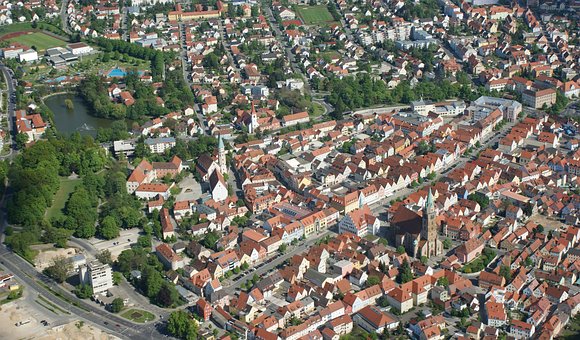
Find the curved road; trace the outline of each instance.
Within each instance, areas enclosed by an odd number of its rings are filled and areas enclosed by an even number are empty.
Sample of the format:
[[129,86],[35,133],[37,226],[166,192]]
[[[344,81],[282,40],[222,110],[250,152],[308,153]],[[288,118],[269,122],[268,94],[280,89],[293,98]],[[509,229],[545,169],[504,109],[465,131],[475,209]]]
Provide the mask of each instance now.
[[[14,274],[31,295],[41,295],[60,308],[68,311],[79,320],[82,320],[122,339],[157,339],[163,336],[157,329],[155,322],[144,324],[137,324],[119,316],[105,311],[94,304],[80,300],[38,271],[29,263],[14,253],[4,243],[4,229],[8,225],[5,206],[6,197],[10,195],[10,188],[9,186],[0,202],[0,261],[2,266]],[[0,70],[3,74],[7,83],[8,97],[7,114],[8,114],[11,150],[10,154],[0,157],[1,160],[5,158],[12,160],[17,153],[14,149],[14,118],[15,104],[10,99],[15,90],[11,70],[0,63]],[[124,281],[120,286],[127,294],[144,307],[148,307],[148,302]],[[84,240],[73,239],[69,242],[77,245],[86,250],[88,254],[94,257],[98,251],[91,244]],[[159,315],[166,316],[170,313],[155,306],[155,308],[145,308]],[[57,292],[62,296],[66,296],[68,302],[56,296],[53,292]],[[77,305],[71,304],[73,300]]]
[[4,77],[5,81],[7,85],[7,109],[8,129],[10,149],[9,154],[0,157],[0,159],[7,159],[12,160],[16,154],[14,138],[16,134],[14,130],[14,122],[15,104],[10,97],[15,93],[14,80],[12,77],[12,71],[10,70],[2,64],[0,64],[0,70]]

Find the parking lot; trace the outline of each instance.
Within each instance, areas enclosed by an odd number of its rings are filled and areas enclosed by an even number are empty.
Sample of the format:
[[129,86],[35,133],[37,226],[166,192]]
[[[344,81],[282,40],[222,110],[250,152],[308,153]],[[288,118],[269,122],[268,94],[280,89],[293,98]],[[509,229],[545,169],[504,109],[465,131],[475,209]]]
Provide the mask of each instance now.
[[129,249],[131,244],[136,242],[139,235],[139,228],[131,228],[133,229],[120,230],[120,237],[110,240],[103,240],[95,238],[90,239],[89,242],[95,247],[97,251],[105,250],[106,249],[110,251],[113,259],[114,259],[124,250]]

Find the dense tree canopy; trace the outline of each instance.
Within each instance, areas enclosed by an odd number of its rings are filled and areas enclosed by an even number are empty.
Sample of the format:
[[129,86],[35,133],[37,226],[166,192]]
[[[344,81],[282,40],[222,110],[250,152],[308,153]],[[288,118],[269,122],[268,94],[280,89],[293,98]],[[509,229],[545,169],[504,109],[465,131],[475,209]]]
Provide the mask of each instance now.
[[329,103],[333,105],[335,109],[335,115],[339,115],[348,110],[382,104],[409,103],[420,98],[436,101],[441,101],[446,99],[459,97],[466,98],[476,95],[467,84],[452,83],[447,80],[427,80],[419,83],[413,89],[408,82],[403,82],[390,91],[385,82],[380,79],[373,79],[369,74],[363,73],[355,76],[345,77],[341,79],[334,77],[329,79],[326,89],[331,93],[328,99]]
[[167,323],[167,329],[170,334],[180,339],[196,339],[198,332],[198,326],[196,322],[190,318],[189,314],[185,311],[175,311],[170,314]]

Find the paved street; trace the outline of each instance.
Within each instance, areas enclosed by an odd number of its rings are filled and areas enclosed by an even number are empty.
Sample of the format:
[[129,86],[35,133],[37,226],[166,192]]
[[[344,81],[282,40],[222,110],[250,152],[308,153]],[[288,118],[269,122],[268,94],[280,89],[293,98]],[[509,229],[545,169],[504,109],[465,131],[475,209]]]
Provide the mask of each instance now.
[[[303,74],[302,71],[296,61],[295,55],[292,51],[292,47],[284,40],[284,36],[280,30],[277,22],[272,12],[271,7],[267,6],[264,9],[270,25],[278,42],[283,46],[285,50],[286,58],[290,64],[292,71],[297,74]],[[307,93],[310,93],[310,85],[308,81],[305,81],[304,88]]]
[[4,66],[5,65],[0,64],[0,69],[3,74],[5,81],[7,85],[7,115],[9,142],[10,148],[9,153],[0,157],[0,159],[7,159],[12,160],[16,154],[14,136],[15,138],[14,123],[15,102],[13,101],[13,97],[15,94],[14,78],[12,76],[11,70]]
[[68,20],[67,15],[68,17],[67,10],[69,0],[62,0],[61,5],[60,17],[61,19],[61,28],[68,34],[72,34],[68,24]]
[[252,278],[253,275],[256,274],[261,277],[263,275],[276,268],[277,266],[293,256],[305,252],[310,247],[315,244],[317,240],[327,235],[332,234],[332,231],[326,231],[309,238],[301,244],[295,246],[289,245],[286,253],[277,256],[270,262],[263,265],[252,272],[251,268],[246,275],[242,275],[240,279],[234,282],[228,281],[223,283],[226,291],[230,294],[235,294],[236,289],[240,288],[241,284]]
[[[73,300],[71,296],[57,285],[43,275],[39,273],[27,262],[2,245],[0,248],[0,256],[4,267],[15,275],[18,279],[31,294],[41,294],[52,303],[62,309],[68,311],[79,319],[91,324],[121,338],[142,338],[144,329],[150,332],[151,325],[138,325],[116,315],[103,311],[103,310],[81,300],[75,299],[81,308],[73,305],[59,298],[49,291],[46,287],[53,291],[69,297]],[[42,285],[39,283],[45,281]]]
[[[507,134],[516,123],[517,122],[512,122],[506,124],[501,131],[495,131],[486,137],[488,139],[481,144],[480,148],[474,147],[470,156],[462,156],[458,158],[453,162],[450,163],[435,175],[437,176],[431,181],[426,181],[423,185],[416,188],[409,188],[407,187],[397,191],[392,195],[384,199],[386,200],[396,200],[400,198],[403,199],[412,193],[417,191],[424,187],[429,186],[437,181],[441,177],[445,175],[453,169],[463,167],[466,162],[473,160],[476,154],[480,151],[493,146],[502,138]],[[371,206],[371,209],[375,215],[380,217],[381,214],[385,213],[388,208],[383,201]]]

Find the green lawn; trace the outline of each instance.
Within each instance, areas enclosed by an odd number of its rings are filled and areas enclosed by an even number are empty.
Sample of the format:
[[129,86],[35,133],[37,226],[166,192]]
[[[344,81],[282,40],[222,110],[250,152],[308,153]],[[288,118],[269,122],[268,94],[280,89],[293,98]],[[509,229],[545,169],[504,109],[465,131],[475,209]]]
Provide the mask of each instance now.
[[309,108],[309,112],[312,117],[316,117],[319,116],[324,113],[325,109],[321,104],[314,102],[313,102],[310,109]]
[[297,11],[305,24],[308,25],[326,24],[334,22],[334,19],[330,13],[325,5],[317,5],[315,6],[301,6],[297,7]]
[[132,321],[139,323],[143,323],[148,322],[154,320],[154,315],[151,313],[143,310],[135,309],[129,309],[121,314],[121,316]]
[[42,32],[33,32],[13,38],[9,39],[9,41],[16,42],[32,47],[32,46],[36,46],[37,50],[42,51],[52,47],[65,46],[66,42],[62,40],[49,35]]
[[8,25],[1,26],[0,29],[0,35],[9,33],[25,31],[33,29],[32,28],[31,23],[27,22],[23,22],[25,23],[16,23]]
[[80,184],[80,179],[75,179],[61,178],[60,185],[59,189],[56,194],[52,205],[47,211],[47,216],[49,220],[61,214],[70,195],[74,190],[77,185]]

